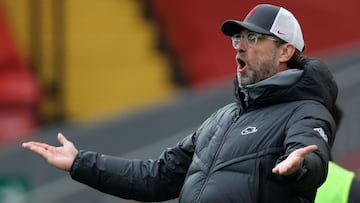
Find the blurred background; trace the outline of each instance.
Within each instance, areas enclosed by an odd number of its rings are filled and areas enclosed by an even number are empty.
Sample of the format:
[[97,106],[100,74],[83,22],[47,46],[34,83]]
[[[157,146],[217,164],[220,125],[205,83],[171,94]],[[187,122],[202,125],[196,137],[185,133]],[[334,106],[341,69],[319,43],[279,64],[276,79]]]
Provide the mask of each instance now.
[[[236,70],[235,55],[229,38],[223,35],[220,30],[222,22],[228,19],[242,20],[250,9],[260,1],[239,1],[232,0],[212,1],[120,0],[0,0],[0,203],[20,203],[31,202],[38,203],[83,202],[104,203],[129,201],[103,194],[71,180],[66,172],[56,170],[35,155],[21,148],[21,142],[29,140],[37,140],[57,145],[56,134],[61,131],[79,148],[130,158],[156,158],[165,147],[170,147],[194,130],[213,112],[224,105],[234,101],[232,81]],[[301,23],[306,44],[305,55],[321,58],[326,62],[337,80],[340,91],[338,101],[345,114],[333,149],[334,160],[345,168],[355,171],[359,176],[360,161],[358,155],[360,151],[360,79],[360,27],[356,26],[360,15],[357,10],[359,3],[355,0],[280,1],[271,0],[267,2],[286,7],[293,12]]]

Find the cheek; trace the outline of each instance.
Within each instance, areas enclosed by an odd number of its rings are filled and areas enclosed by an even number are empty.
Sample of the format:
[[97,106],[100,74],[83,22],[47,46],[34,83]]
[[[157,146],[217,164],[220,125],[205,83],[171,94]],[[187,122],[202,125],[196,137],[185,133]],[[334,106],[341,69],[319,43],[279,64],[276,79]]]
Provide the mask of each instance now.
[[278,56],[278,54],[275,48],[276,47],[265,47],[262,49],[253,50],[251,53],[248,54],[251,54],[252,61],[263,62],[269,63],[270,62],[273,64],[279,64],[279,61],[277,60]]
[[257,69],[259,65],[260,64],[265,60],[263,59],[267,56],[265,55],[261,51],[253,50],[252,50],[247,53],[247,57],[248,61],[247,62],[249,66],[253,69]]
[[246,56],[247,54],[247,59],[251,61],[254,60],[258,53],[256,50],[252,49],[248,49],[247,52]]
[[265,48],[259,49],[261,48],[250,48],[252,49],[248,49],[247,54],[247,59],[248,59],[250,63],[255,64],[260,60],[263,60],[263,58],[266,58],[269,53],[268,52]]

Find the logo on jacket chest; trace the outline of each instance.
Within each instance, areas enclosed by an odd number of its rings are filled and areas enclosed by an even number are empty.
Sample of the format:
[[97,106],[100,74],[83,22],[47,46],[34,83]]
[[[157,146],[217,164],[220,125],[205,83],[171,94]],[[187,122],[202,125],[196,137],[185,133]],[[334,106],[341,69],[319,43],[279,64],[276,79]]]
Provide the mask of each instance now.
[[241,135],[248,135],[254,133],[258,131],[257,127],[254,127],[250,126],[248,127],[247,127],[241,131]]

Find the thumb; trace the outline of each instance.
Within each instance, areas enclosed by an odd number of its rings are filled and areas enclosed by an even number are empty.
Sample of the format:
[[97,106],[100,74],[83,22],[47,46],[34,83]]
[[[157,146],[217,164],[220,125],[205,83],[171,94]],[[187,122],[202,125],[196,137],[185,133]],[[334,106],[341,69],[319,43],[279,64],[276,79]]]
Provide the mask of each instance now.
[[317,145],[310,145],[308,146],[297,150],[297,154],[300,156],[304,157],[308,154],[318,149]]
[[69,142],[62,133],[58,133],[57,138],[59,142],[63,145],[64,145]]

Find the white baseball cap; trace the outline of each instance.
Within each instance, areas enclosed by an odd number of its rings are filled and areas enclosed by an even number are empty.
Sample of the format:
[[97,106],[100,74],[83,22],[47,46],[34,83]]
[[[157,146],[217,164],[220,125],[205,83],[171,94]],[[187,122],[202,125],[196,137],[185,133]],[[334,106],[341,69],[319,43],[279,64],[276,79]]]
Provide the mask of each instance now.
[[245,29],[262,34],[269,35],[273,35],[283,40],[288,43],[293,44],[301,53],[304,49],[305,45],[300,25],[295,17],[291,12],[284,8],[268,4],[261,4],[254,7],[247,15],[243,21],[233,20],[229,20],[225,21],[222,25],[222,31],[225,35],[232,36],[239,33],[241,30]]

